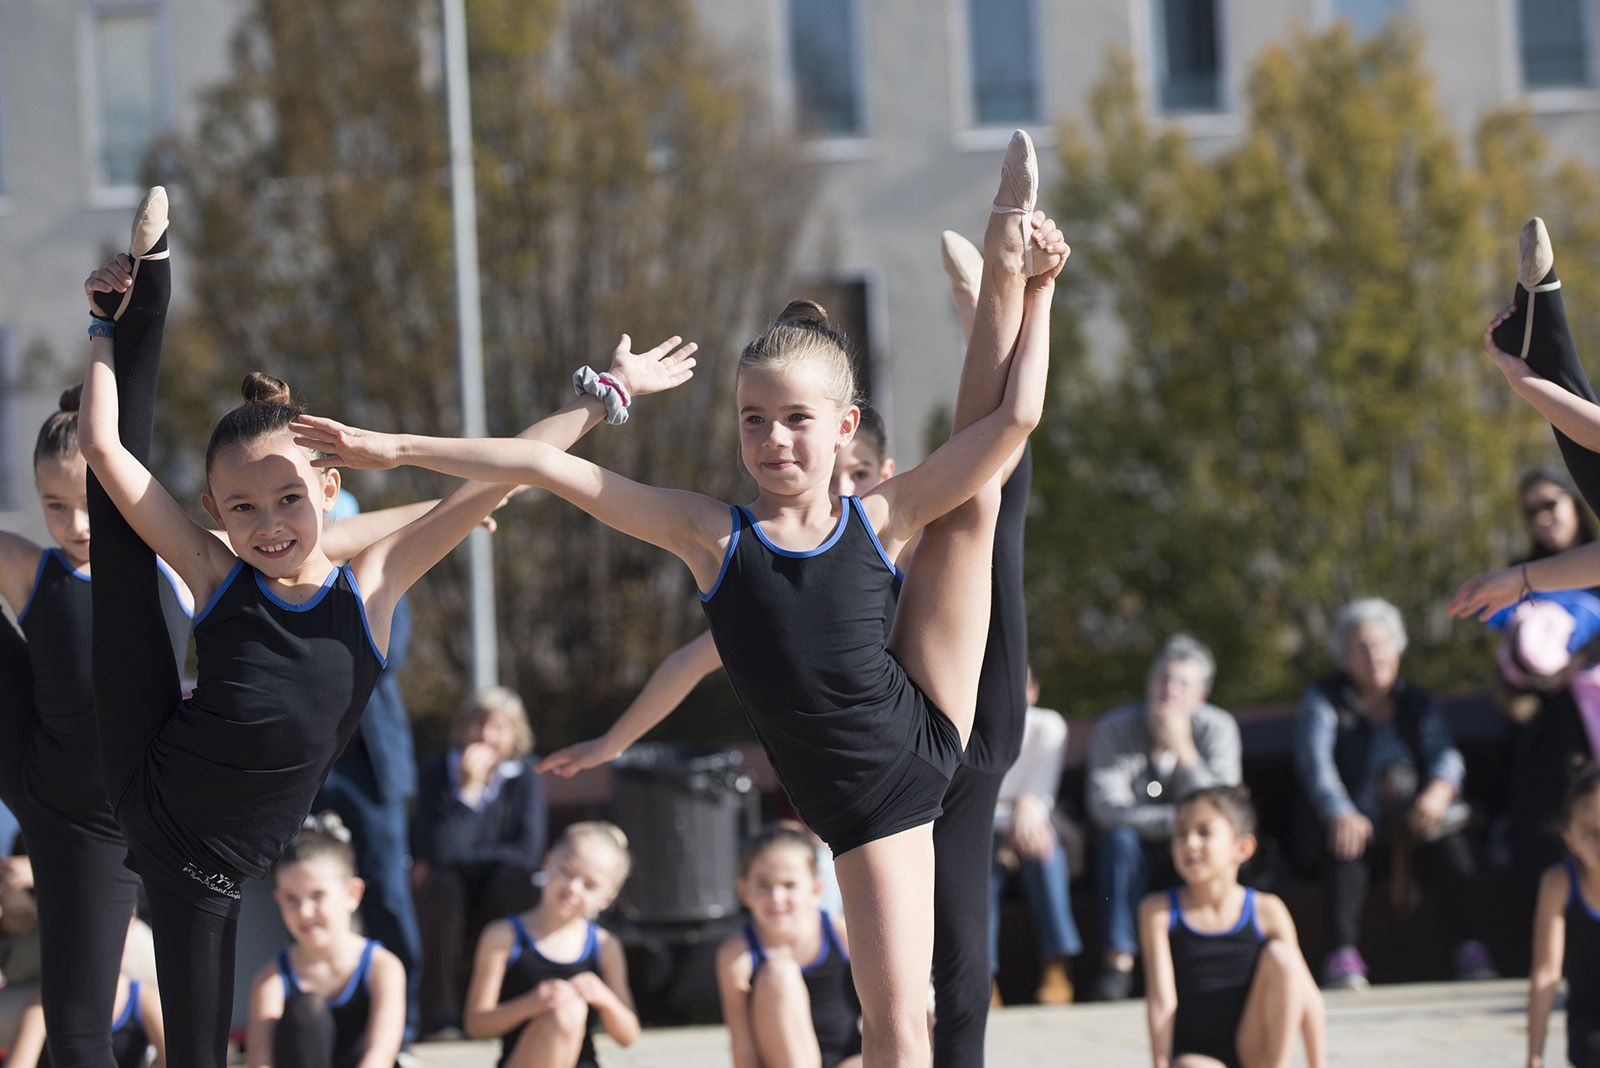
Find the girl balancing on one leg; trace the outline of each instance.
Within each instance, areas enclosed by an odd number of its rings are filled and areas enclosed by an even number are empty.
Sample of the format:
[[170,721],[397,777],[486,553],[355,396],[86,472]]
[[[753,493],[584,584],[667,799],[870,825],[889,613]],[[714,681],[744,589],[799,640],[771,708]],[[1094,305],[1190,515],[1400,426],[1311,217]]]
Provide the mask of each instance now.
[[797,823],[775,824],[755,836],[745,849],[738,882],[738,894],[752,916],[741,932],[725,940],[716,953],[717,977],[724,1019],[729,1029],[734,1068],[859,1068],[861,1046],[860,1011],[850,968],[848,935],[843,920],[821,909],[816,850],[808,833]]
[[612,824],[594,820],[570,825],[545,857],[542,873],[543,894],[537,907],[488,925],[479,940],[463,1018],[466,1032],[473,1037],[502,1037],[500,1068],[599,1068],[590,1034],[599,1025],[620,1045],[630,1045],[639,1033],[621,943],[592,920],[609,906],[625,882],[631,862],[624,833]]
[[1560,832],[1571,858],[1546,870],[1541,877],[1534,920],[1532,964],[1528,1000],[1528,1068],[1542,1068],[1549,1017],[1562,979],[1567,981],[1567,1060],[1577,1068],[1600,1068],[1600,770],[1590,766],[1573,780],[1566,794]]
[[[1534,218],[1521,231],[1518,281],[1512,302],[1491,321],[1484,333],[1484,351],[1516,392],[1551,423],[1564,460],[1577,488],[1592,508],[1600,504],[1600,403],[1579,361],[1566,317],[1549,238],[1542,219]],[[1590,588],[1600,584],[1600,543],[1589,543],[1552,556],[1476,576],[1461,586],[1449,608],[1457,617],[1486,617],[1534,591]]]
[[1321,1068],[1326,1063],[1324,1010],[1321,995],[1301,954],[1292,918],[1280,898],[1239,885],[1238,870],[1255,852],[1255,816],[1246,791],[1239,787],[1207,787],[1190,793],[1176,805],[1173,859],[1184,886],[1147,897],[1140,907],[1140,927],[1147,985],[1148,1025],[1155,1068],[1288,1068],[1297,1034],[1302,1036],[1309,1068]]
[[[544,758],[534,769],[539,772],[551,772],[567,778],[614,760],[673,712],[704,678],[723,665],[709,629],[667,656],[615,723],[601,736],[565,747]],[[854,437],[835,455],[832,491],[842,498],[867,492],[894,473],[895,461],[887,455],[887,432],[876,410],[864,405]]]
[[365,886],[355,873],[355,855],[349,832],[335,813],[326,812],[306,820],[275,869],[275,898],[294,943],[256,973],[251,990],[247,1049],[250,1068],[393,1068],[401,1048],[406,1012],[406,976],[400,960],[382,945],[355,932],[353,923]]
[[[245,383],[246,402],[218,422],[208,447],[206,509],[228,534],[225,543],[192,521],[147,470],[170,271],[166,253],[166,198],[156,189],[141,207],[131,259],[122,257],[91,275],[84,286],[96,313],[79,442],[90,467],[89,512],[94,531],[93,648],[96,716],[105,786],[135,867],[146,881],[168,1022],[169,1060],[176,1068],[223,1065],[231,1007],[234,940],[242,881],[260,877],[297,832],[328,769],[354,729],[383,660],[394,602],[407,588],[455,546],[505,494],[509,486],[463,485],[429,512],[335,567],[328,558],[321,526],[339,491],[338,473],[319,469],[286,428],[300,414],[282,383],[255,373]],[[621,422],[624,398],[661,390],[689,378],[693,362],[673,342],[636,357],[623,339],[610,378],[585,374],[592,392],[523,433],[555,450],[568,447],[604,415]],[[157,551],[181,575],[202,607],[194,625],[199,680],[193,696],[183,701],[160,617],[155,558]]]
[[[698,494],[645,486],[536,442],[424,438],[370,433],[324,419],[301,419],[298,441],[330,454],[319,463],[374,467],[411,463],[441,471],[548,488],[613,527],[678,555],[694,574],[724,666],[800,817],[832,847],[855,942],[854,966],[863,1007],[866,1064],[927,1063],[926,993],[932,948],[932,822],[970,730],[989,614],[989,570],[1001,471],[1041,417],[1048,366],[1049,304],[1067,246],[1053,223],[1031,210],[1037,181],[1031,143],[1020,131],[1007,152],[1000,197],[986,233],[983,283],[954,413],[952,438],[913,470],[886,481],[863,497],[837,498],[830,490],[834,456],[851,439],[858,422],[853,375],[843,341],[813,303],[796,302],[741,355],[736,391],[743,461],[760,489],[751,507],[729,507]],[[916,565],[904,583],[891,639],[883,640],[885,606],[898,552],[921,531]]]

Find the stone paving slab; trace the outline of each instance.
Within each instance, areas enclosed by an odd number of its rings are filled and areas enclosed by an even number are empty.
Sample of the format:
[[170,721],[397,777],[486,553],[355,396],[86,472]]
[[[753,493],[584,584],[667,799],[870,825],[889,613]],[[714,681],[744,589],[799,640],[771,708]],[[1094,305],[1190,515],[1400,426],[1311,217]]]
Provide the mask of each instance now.
[[[1525,980],[1504,980],[1490,983],[1391,985],[1364,991],[1329,994],[1330,1065],[1369,1068],[1501,1068],[1523,1064]],[[1052,1008],[1031,1006],[997,1010],[990,1016],[988,1062],[996,1068],[1080,1065],[1098,1068],[1145,1068],[1149,1063],[1141,1001]],[[596,1044],[604,1068],[729,1068],[725,1031],[716,1027],[648,1029],[633,1047],[621,1050],[601,1037]],[[423,1045],[415,1048],[425,1068],[492,1068],[498,1055],[497,1043],[464,1042]],[[1553,1015],[1546,1053],[1548,1064],[1564,1064],[1564,1018],[1559,1011]]]

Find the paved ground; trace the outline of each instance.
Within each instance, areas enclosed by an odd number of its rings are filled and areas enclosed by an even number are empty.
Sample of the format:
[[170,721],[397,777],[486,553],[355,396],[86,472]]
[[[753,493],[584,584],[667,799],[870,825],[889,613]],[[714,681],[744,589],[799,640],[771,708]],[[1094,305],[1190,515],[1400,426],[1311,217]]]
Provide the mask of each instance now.
[[[1525,981],[1508,980],[1490,983],[1385,986],[1361,993],[1337,993],[1328,998],[1331,1064],[1367,1068],[1502,1068],[1523,1063]],[[996,1011],[989,1027],[989,1063],[996,1068],[1080,1065],[1101,1068],[1145,1068],[1149,1063],[1140,1002],[1060,1008],[1023,1007]],[[601,1039],[600,1058],[606,1068],[725,1068],[730,1064],[724,1034],[718,1027],[651,1029],[630,1049],[620,1050]],[[465,1042],[417,1047],[425,1068],[488,1068],[494,1064],[497,1045]],[[1564,1064],[1564,1033],[1561,1013],[1554,1016],[1547,1051],[1550,1064]]]

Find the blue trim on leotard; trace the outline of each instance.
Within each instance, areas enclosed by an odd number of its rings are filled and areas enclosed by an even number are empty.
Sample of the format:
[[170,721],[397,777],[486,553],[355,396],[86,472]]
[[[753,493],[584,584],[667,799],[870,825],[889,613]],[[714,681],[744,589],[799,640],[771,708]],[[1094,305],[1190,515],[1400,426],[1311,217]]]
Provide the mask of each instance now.
[[1583,894],[1579,874],[1573,860],[1569,858],[1564,861],[1569,877],[1569,886],[1567,902],[1568,907],[1575,897],[1587,913],[1593,920],[1600,921],[1600,912],[1593,908]]
[[140,982],[136,979],[130,979],[128,995],[122,1011],[112,1023],[111,1031],[116,1032],[132,1024],[140,1023],[140,1017],[138,1005],[140,993]]
[[197,627],[215,606],[245,566],[242,559],[237,560],[224,579],[218,586],[203,608],[192,617],[191,629]]
[[710,591],[703,593],[697,592],[702,603],[710,601],[716,594],[725,576],[734,556],[741,532],[740,510],[737,506],[729,505],[732,521],[732,528],[729,542],[718,572]]
[[598,971],[598,926],[592,922],[587,924],[585,944],[578,958],[571,961],[557,961],[540,951],[517,913],[508,917],[515,936],[512,951],[507,960],[507,967],[519,959],[524,947],[534,956],[553,965],[562,966],[570,966],[580,964],[593,957]]
[[[819,950],[813,961],[801,967],[802,974],[811,972],[825,964],[832,953],[836,952],[847,964],[849,959],[838,939],[830,918],[826,910],[819,910],[821,936]],[[752,922],[748,920],[741,929],[751,956],[752,975],[765,963],[768,957]]]
[[866,531],[880,558],[892,573],[899,579],[904,579],[904,573],[887,554],[865,512],[859,497],[851,496],[844,499],[850,502],[853,508],[857,512],[863,527]]
[[348,564],[342,565],[338,570],[343,571],[352,590],[356,596],[364,631],[368,640],[370,648],[379,661],[381,667],[387,669],[387,657],[379,651],[373,638],[367,615],[364,596],[354,575]]
[[770,541],[764,533],[755,517],[742,507],[738,506],[740,511],[748,518],[751,527],[759,540],[771,551],[779,555],[792,558],[807,558],[820,555],[830,549],[842,536],[848,525],[850,508],[842,508],[840,517],[832,533],[823,543],[812,549],[799,551],[783,549]]
[[1239,918],[1233,927],[1225,931],[1216,932],[1198,931],[1184,921],[1178,888],[1168,889],[1169,907],[1169,931],[1181,924],[1190,933],[1201,938],[1220,938],[1237,934],[1248,924],[1252,925],[1258,937],[1264,940],[1265,936],[1256,917],[1255,908],[1255,888],[1246,887],[1244,900]]
[[[343,1007],[357,991],[367,985],[373,953],[378,943],[372,939],[367,939],[357,966],[344,987],[336,997],[325,1002],[329,1009]],[[277,961],[286,999],[303,990],[293,970],[289,954],[289,948],[280,949]]]
[[342,569],[341,567],[333,567],[325,578],[318,592],[305,602],[297,604],[285,600],[273,593],[266,583],[266,579],[259,570],[253,569],[256,583],[261,592],[273,603],[284,610],[294,612],[307,612],[316,607],[332,587]]

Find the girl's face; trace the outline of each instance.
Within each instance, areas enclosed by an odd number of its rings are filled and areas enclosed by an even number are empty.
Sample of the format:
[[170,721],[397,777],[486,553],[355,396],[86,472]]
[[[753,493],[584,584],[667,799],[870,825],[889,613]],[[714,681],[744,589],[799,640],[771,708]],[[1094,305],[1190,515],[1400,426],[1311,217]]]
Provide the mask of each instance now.
[[501,712],[493,712],[482,718],[466,735],[466,743],[480,742],[487,745],[497,753],[502,761],[510,759],[516,754],[516,732],[509,716]]
[[343,864],[331,856],[321,856],[284,866],[277,870],[274,897],[279,906],[284,924],[297,943],[311,949],[328,948],[351,931],[351,921],[360,904],[364,888],[362,880],[351,876]]
[[47,530],[73,566],[81,567],[89,563],[90,531],[87,507],[86,481],[87,471],[86,463],[80,453],[68,458],[48,457],[41,459],[35,468],[36,483]]
[[836,455],[833,471],[832,493],[837,496],[859,496],[868,492],[893,475],[894,461],[890,458],[880,457],[871,444],[857,436],[840,448]]
[[736,394],[740,420],[741,453],[743,462],[763,492],[790,497],[827,483],[833,474],[836,455],[851,438],[859,418],[859,410],[852,406],[843,409],[828,396],[820,376],[814,367],[801,361],[781,368],[753,368],[740,374]]
[[745,873],[736,884],[739,895],[760,930],[790,932],[798,929],[802,924],[813,922],[820,905],[822,885],[816,874],[813,854],[795,844],[778,844],[765,849],[750,860]]
[[1217,807],[1203,800],[1181,806],[1175,812],[1172,851],[1175,867],[1184,882],[1191,884],[1221,877],[1237,878],[1238,869],[1254,854],[1256,842],[1253,835],[1241,835]]
[[1394,686],[1398,678],[1400,655],[1394,635],[1388,625],[1380,621],[1373,620],[1362,624],[1350,635],[1343,659],[1343,666],[1359,691],[1365,694],[1388,693]]
[[1561,487],[1553,483],[1540,481],[1530,486],[1523,495],[1522,508],[1529,534],[1542,549],[1552,553],[1564,551],[1577,543],[1579,526],[1575,500]]
[[1570,816],[1562,830],[1563,841],[1576,860],[1589,872],[1600,872],[1600,792],[1591,792],[1575,802]]
[[292,578],[319,551],[323,520],[337,499],[340,483],[338,471],[313,468],[307,450],[295,445],[288,429],[223,449],[215,456],[210,473],[210,492],[203,497],[204,508],[223,526],[234,552],[246,563],[272,578]]
[[562,843],[548,853],[543,866],[544,884],[542,904],[563,921],[597,916],[611,904],[621,887],[624,860],[616,846],[595,837],[581,836]]

